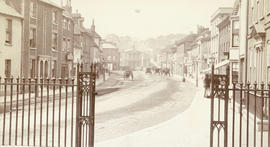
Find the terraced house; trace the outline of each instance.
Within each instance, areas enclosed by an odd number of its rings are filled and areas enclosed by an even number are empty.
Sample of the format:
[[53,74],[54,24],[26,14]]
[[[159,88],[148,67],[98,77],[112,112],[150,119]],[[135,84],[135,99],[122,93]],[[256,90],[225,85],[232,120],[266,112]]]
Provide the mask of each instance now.
[[49,0],[23,0],[19,2],[14,0],[7,0],[11,6],[15,7],[15,9],[23,15],[24,19],[24,23],[23,28],[24,32],[23,37],[24,43],[22,53],[22,75],[26,77],[56,77],[60,75],[61,60],[57,60],[61,58],[61,53],[62,43],[61,45],[62,37],[62,13],[63,9],[58,5]]
[[61,77],[70,77],[74,76],[73,66],[73,61],[74,39],[74,23],[72,17],[72,13],[71,0],[67,0],[63,5],[63,9],[64,9],[62,16],[63,16],[63,29],[63,35],[62,46],[61,55],[62,53],[61,60],[62,63],[61,68]]
[[250,82],[259,81],[257,82],[264,81],[270,81],[270,0],[250,0],[249,10],[248,15],[249,15],[248,22],[249,31],[248,32],[248,53],[247,58],[248,56],[247,65],[247,80],[252,81]]
[[4,77],[16,76],[20,76],[21,74],[21,66],[22,44],[22,38],[23,16],[19,13],[13,8],[6,3],[4,1],[0,0],[0,51],[0,66],[1,64],[0,72],[0,76]]

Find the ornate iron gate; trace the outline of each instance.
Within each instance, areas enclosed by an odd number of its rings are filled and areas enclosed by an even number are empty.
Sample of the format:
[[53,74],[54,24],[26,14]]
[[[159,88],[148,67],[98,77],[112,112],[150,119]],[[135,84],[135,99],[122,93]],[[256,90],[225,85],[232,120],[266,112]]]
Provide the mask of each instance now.
[[[229,78],[229,67],[227,67],[226,71],[226,75],[218,74],[214,74],[214,67],[212,64],[211,83],[211,108],[210,137],[210,147],[213,147],[214,139],[214,130],[217,129],[217,146],[219,147],[221,138],[220,136],[222,132],[220,131],[223,131],[223,135],[224,147],[227,147],[228,127],[228,104],[229,96],[228,92]],[[223,107],[221,106],[223,103]],[[223,110],[223,115],[222,113]]]
[[76,147],[93,147],[94,145],[94,130],[95,110],[95,90],[96,70],[96,65],[91,65],[91,67],[90,72],[83,72],[83,71],[81,66],[81,72],[78,72],[77,79],[78,90],[77,91],[77,106],[76,133]]
[[211,105],[210,138],[210,147],[215,147],[213,146],[221,147],[236,147],[234,146],[240,147],[244,146],[247,147],[251,146],[254,147],[258,146],[262,147],[266,146],[270,147],[270,84],[264,84],[264,82],[251,84],[248,81],[246,84],[233,82],[230,86],[229,83],[229,66],[227,67],[226,74],[223,75],[214,73],[214,66],[212,66],[211,81]]

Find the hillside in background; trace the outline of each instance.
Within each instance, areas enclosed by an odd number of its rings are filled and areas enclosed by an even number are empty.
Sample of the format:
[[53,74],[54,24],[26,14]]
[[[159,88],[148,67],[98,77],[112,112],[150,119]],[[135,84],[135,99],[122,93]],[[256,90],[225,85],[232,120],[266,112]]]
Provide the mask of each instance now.
[[129,36],[120,36],[113,34],[109,34],[111,35],[107,35],[105,38],[106,41],[112,42],[121,50],[126,50],[135,48],[136,49],[141,51],[145,51],[158,50],[166,48],[166,47],[171,45],[174,44],[175,41],[179,40],[185,36],[184,34],[171,34],[154,38],[150,38],[145,40],[139,40],[135,38],[133,38]]

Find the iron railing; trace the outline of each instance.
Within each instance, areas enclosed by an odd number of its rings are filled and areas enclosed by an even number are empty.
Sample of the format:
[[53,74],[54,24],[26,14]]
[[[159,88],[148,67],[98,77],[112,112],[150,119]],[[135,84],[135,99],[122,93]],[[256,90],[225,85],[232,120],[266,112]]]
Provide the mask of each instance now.
[[[11,146],[61,146],[66,147],[71,146],[82,147],[94,147],[94,120],[95,84],[96,69],[94,63],[88,70],[90,72],[85,72],[87,70],[83,70],[83,66],[78,64],[77,69],[77,79],[33,78],[0,78],[0,146],[10,145]],[[85,129],[86,125],[90,128]],[[88,142],[86,146],[85,139]]]
[[[270,147],[270,116],[269,118],[270,110],[269,108],[270,104],[270,84],[263,84],[265,83],[258,84],[255,82],[254,84],[246,83],[248,84],[239,83],[241,84],[234,83],[230,89],[229,89],[232,96],[231,98],[232,104],[231,109],[232,107],[231,124],[231,129],[232,133],[231,137],[231,143],[232,147],[237,146],[252,146],[257,147],[255,146],[261,147],[266,146]],[[234,141],[238,138],[239,141],[237,142]],[[238,108],[238,113],[237,111]]]
[[74,103],[76,87],[74,79],[49,79],[39,78],[41,79],[33,78],[0,78],[0,93],[2,93],[0,100],[1,113],[2,117],[0,121],[1,127],[1,145],[42,146],[73,146],[74,134],[74,125],[75,119],[74,112],[75,108]]
[[234,83],[231,85],[229,85],[229,68],[228,66],[225,75],[215,74],[214,72],[214,68],[212,65],[211,84],[211,114],[210,137],[210,147],[216,146],[218,147],[222,146],[227,147],[266,147],[266,146],[270,147],[270,107],[270,84],[264,84],[263,82],[259,84],[256,83],[252,84],[248,82],[247,84],[239,83]]

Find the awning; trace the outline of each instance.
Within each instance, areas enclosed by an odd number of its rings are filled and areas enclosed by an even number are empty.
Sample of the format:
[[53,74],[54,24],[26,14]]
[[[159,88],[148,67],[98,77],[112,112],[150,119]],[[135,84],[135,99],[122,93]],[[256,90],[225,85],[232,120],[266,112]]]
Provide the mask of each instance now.
[[[216,70],[217,69],[221,67],[225,66],[231,62],[228,60],[224,60],[226,61],[223,61],[219,63],[214,66]],[[211,71],[211,68],[209,68],[204,70],[201,72],[206,73]]]
[[226,61],[223,61],[215,65],[215,69],[219,68],[228,64],[229,62],[229,60],[224,60]]

